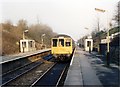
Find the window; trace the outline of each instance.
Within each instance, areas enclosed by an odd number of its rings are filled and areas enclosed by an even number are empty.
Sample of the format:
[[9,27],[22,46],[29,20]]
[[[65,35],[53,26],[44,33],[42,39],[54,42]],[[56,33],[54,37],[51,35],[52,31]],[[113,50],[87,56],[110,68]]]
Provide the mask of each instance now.
[[66,44],[65,42],[66,46],[71,46],[71,39],[66,39]]
[[29,47],[32,47],[33,43],[34,42],[30,41],[28,43]]
[[53,39],[53,47],[57,47],[57,39]]
[[87,47],[90,47],[91,46],[91,42],[89,41],[87,41]]
[[66,46],[71,46],[70,42],[66,42]]
[[26,47],[26,42],[22,42],[22,46],[25,47]]
[[64,46],[64,39],[59,39],[59,46]]

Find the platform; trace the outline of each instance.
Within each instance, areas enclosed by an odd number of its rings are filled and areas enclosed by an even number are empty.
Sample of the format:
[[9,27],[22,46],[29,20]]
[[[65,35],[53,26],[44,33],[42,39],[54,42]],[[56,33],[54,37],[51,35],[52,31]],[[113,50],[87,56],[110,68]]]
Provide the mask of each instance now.
[[27,56],[33,55],[44,52],[51,50],[52,49],[42,49],[44,50],[39,50],[28,52],[16,54],[13,55],[3,56],[0,57],[0,64],[11,61],[15,60],[26,57]]
[[64,85],[66,86],[67,84],[67,86],[70,85],[78,85],[82,86],[91,85],[97,85],[101,86],[102,85],[96,74],[95,70],[93,69],[89,61],[88,60],[88,56],[84,55],[88,53],[84,51],[81,50],[83,49],[77,48],[76,49],[72,58],[71,62],[67,75]]

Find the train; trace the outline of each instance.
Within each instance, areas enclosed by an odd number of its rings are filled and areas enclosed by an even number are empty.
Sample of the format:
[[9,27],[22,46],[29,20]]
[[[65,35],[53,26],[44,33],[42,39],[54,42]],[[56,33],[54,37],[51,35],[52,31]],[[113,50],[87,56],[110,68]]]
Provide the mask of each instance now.
[[75,48],[74,40],[68,35],[62,34],[60,34],[56,36],[51,39],[51,54],[53,54],[54,58],[56,59],[54,60],[61,61],[69,61],[71,57],[70,57],[72,54]]

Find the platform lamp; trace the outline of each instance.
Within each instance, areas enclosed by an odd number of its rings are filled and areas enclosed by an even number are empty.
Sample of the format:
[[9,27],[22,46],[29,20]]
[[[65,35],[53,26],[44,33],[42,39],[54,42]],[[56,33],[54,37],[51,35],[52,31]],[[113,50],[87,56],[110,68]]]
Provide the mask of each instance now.
[[25,33],[29,31],[27,29],[23,31],[23,41],[25,38]]
[[[105,12],[105,10],[97,8],[95,8],[95,11],[103,13]],[[100,28],[99,25],[99,20],[98,21],[98,33],[100,29],[99,28]],[[99,46],[98,44],[98,53],[100,51]],[[99,40],[100,42],[100,36],[98,36]],[[99,16],[98,18],[99,19]]]
[[47,34],[42,34],[41,37],[42,43],[42,47],[44,45],[44,41],[43,37]]
[[[109,35],[109,28],[111,28],[112,24],[110,23],[109,22],[109,26],[110,27],[106,27],[108,28],[107,37],[107,49],[106,62],[106,63],[109,68],[110,62],[110,55],[109,57],[110,54],[109,53],[110,49],[109,44],[110,40]],[[104,13],[105,11],[106,13],[106,10],[95,8],[96,11]],[[107,26],[108,26],[108,18],[107,19]],[[108,14],[106,14],[107,16],[108,17]]]
[[[29,31],[27,29],[23,31],[23,40],[25,40],[25,33]],[[25,50],[25,44],[23,44],[22,48],[23,46],[23,54]]]
[[[89,41],[89,53],[91,53],[91,45]],[[89,31],[89,28],[85,27],[85,29]],[[91,34],[88,34],[88,38],[89,36]]]

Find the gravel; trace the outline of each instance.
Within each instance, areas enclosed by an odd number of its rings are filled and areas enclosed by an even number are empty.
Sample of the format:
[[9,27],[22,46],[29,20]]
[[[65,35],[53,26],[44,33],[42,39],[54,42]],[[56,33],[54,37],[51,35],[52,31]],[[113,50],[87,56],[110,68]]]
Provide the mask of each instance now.
[[21,86],[30,86],[36,79],[37,81],[37,77],[38,79],[47,69],[48,71],[48,67],[49,69],[54,63],[55,62],[51,62],[44,60],[41,58],[41,61],[44,62],[44,63],[31,71],[25,74],[18,78],[14,81],[13,81],[9,84],[7,85],[14,86],[12,85],[16,86],[14,85]]

